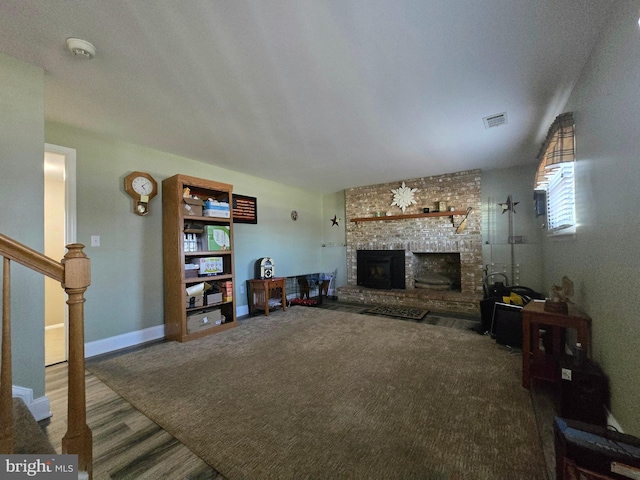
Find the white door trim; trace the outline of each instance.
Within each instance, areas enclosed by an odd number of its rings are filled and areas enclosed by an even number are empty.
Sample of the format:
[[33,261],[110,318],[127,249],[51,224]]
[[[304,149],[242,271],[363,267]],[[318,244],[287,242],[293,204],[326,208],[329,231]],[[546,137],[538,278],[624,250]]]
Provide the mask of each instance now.
[[66,244],[76,243],[77,239],[76,218],[76,150],[71,148],[45,143],[45,151],[59,154],[65,156],[65,217],[65,234]]

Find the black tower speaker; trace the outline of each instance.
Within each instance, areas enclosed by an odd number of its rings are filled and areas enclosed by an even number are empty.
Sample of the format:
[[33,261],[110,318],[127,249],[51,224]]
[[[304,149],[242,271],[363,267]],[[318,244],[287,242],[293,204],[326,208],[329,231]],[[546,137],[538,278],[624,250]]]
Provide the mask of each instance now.
[[560,411],[563,418],[575,420],[586,423],[605,427],[607,423],[607,410],[609,406],[609,386],[607,377],[599,366],[593,362],[586,359],[579,365],[574,364],[572,357],[561,362],[562,373],[561,388],[561,402]]

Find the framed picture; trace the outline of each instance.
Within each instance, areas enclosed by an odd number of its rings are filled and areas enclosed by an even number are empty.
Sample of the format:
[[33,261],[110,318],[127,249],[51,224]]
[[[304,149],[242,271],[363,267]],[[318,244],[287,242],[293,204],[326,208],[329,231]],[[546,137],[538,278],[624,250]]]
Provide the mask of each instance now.
[[233,223],[238,223],[257,224],[257,198],[243,195],[232,194]]

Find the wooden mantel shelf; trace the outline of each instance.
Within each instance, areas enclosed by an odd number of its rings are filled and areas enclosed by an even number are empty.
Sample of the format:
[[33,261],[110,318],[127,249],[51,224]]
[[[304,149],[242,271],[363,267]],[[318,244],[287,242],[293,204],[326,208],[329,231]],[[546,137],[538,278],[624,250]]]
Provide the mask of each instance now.
[[376,217],[376,216],[371,217],[367,217],[353,218],[349,221],[353,222],[378,221],[400,220],[405,219],[415,218],[434,217],[438,217],[447,216],[452,217],[456,215],[466,215],[468,211],[445,211],[443,212],[433,212],[427,213],[409,214],[385,216]]

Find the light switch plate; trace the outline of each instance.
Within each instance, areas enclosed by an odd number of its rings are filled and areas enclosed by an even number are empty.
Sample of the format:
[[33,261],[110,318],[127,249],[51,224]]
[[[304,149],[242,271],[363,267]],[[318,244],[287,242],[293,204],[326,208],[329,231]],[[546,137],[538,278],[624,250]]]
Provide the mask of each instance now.
[[571,381],[572,379],[572,372],[570,369],[562,368],[561,375],[562,375],[562,379],[565,380]]

